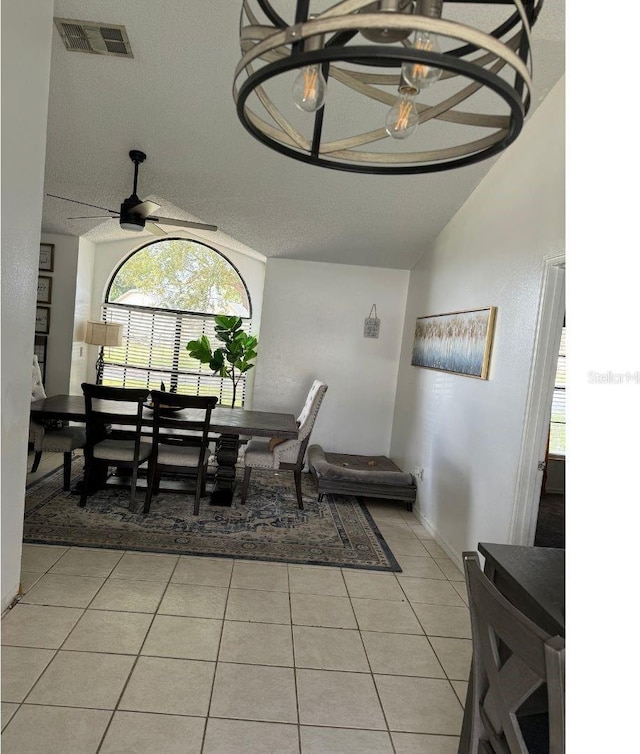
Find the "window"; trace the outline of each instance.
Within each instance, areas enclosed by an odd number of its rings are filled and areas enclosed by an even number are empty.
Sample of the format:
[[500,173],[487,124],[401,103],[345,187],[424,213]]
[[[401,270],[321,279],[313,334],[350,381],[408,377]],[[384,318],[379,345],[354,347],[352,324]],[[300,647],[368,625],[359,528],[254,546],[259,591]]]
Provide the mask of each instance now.
[[[153,241],[134,253],[117,269],[109,284],[103,309],[103,320],[123,324],[123,345],[105,348],[103,384],[160,389],[161,384],[187,394],[217,395],[221,403],[231,404],[232,382],[213,374],[209,367],[192,359],[186,350],[186,343],[205,334],[215,344],[214,314],[242,316],[244,330],[251,332],[251,303],[247,288],[236,268],[220,253],[202,243],[181,239]],[[245,383],[243,379],[238,386],[240,405],[244,404]]]
[[566,432],[566,397],[565,393],[566,383],[566,328],[563,324],[553,395],[549,443],[549,454],[565,457]]

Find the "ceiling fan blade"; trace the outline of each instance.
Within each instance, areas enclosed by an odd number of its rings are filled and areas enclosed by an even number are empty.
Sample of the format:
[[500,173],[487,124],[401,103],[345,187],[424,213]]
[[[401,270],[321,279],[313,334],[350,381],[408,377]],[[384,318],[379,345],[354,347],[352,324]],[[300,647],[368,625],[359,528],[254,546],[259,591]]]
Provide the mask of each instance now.
[[56,198],[94,208],[103,210],[117,215],[118,213],[117,211],[110,208],[106,208],[98,205],[95,205],[73,199],[68,198],[50,194],[46,194],[46,196]]
[[142,218],[146,218],[153,213],[162,206],[152,201],[144,200],[136,205],[132,207],[129,211],[136,214],[140,215]]
[[147,223],[149,221],[161,224],[165,224],[177,227],[181,227],[194,228],[204,230],[217,231],[219,226],[207,224],[183,220],[153,216],[147,218]]
[[100,216],[81,216],[71,217],[65,218],[69,220],[82,219],[106,219],[119,217],[116,215],[102,215]]
[[145,229],[149,230],[152,233],[159,236],[163,236],[167,235],[166,231],[165,231],[153,222],[146,220],[145,225]]

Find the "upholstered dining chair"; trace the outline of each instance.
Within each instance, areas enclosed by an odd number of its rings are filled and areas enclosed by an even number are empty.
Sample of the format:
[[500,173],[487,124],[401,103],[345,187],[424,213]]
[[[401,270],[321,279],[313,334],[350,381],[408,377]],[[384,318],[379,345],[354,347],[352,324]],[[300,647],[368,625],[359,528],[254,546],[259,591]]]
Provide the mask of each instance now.
[[299,509],[303,509],[301,478],[305,455],[315,421],[323,399],[327,389],[327,385],[319,380],[315,380],[308,394],[303,408],[297,419],[299,429],[297,439],[261,438],[253,438],[247,444],[244,456],[244,475],[241,496],[241,504],[245,504],[249,487],[249,483],[252,469],[288,470],[293,471],[298,505]]
[[[33,444],[34,456],[31,473],[37,470],[44,452],[54,452],[63,454],[63,488],[66,492],[70,489],[71,477],[71,467],[73,451],[84,446],[86,438],[84,427],[58,423],[48,426],[30,419],[29,432],[29,442]],[[40,367],[36,355],[34,355],[32,366],[32,383],[31,402],[37,401],[47,397],[44,389]]]
[[[151,399],[154,413],[152,443],[152,452],[149,463],[148,484],[143,513],[149,513],[152,496],[158,489],[162,470],[180,471],[186,469],[195,470],[197,474],[195,491],[194,516],[199,514],[200,499],[205,490],[207,466],[211,452],[209,448],[210,437],[209,432],[212,411],[219,399],[215,396],[193,396],[161,391],[151,391]],[[179,412],[185,409],[200,409],[202,413],[194,418],[190,416],[185,418]],[[176,429],[193,433],[193,440],[185,436],[176,437]]]
[[135,510],[138,467],[149,459],[152,447],[151,440],[142,438],[142,420],[143,406],[148,396],[148,390],[144,388],[127,388],[113,387],[83,383],[82,388],[85,399],[86,426],[85,469],[84,481],[79,506],[85,507],[88,495],[92,494],[99,471],[107,472],[109,465],[132,469],[131,483],[130,510]]
[[[471,703],[469,747],[465,754],[564,754],[565,714],[565,642],[561,636],[551,636],[517,609],[496,587],[481,570],[477,552],[464,552],[463,557],[471,618],[473,651],[470,692],[467,703]],[[546,703],[540,710],[540,700],[534,695],[546,685]],[[530,714],[524,713],[528,704]]]

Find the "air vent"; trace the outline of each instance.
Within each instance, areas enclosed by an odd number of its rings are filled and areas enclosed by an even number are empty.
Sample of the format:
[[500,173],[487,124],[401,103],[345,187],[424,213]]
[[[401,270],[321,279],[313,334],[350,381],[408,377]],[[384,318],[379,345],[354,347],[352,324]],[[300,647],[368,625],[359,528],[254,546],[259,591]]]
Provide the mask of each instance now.
[[53,18],[67,50],[97,54],[134,58],[124,25],[108,25],[96,22],[91,22],[59,18]]

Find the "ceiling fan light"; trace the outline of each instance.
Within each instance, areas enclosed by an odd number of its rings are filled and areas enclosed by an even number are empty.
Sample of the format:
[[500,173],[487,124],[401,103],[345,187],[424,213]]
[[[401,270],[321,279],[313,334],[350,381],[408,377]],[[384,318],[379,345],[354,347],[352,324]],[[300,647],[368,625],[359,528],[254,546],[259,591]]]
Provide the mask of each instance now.
[[140,232],[144,230],[145,224],[144,220],[141,218],[129,218],[126,220],[120,220],[120,226],[122,230],[129,231]]

